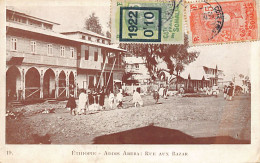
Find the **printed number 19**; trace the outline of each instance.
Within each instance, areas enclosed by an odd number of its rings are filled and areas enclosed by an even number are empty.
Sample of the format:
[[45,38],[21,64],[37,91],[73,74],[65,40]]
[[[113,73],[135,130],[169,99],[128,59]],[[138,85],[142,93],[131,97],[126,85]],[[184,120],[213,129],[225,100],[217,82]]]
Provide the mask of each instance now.
[[129,37],[132,38],[133,36],[137,36],[137,33],[128,33]]

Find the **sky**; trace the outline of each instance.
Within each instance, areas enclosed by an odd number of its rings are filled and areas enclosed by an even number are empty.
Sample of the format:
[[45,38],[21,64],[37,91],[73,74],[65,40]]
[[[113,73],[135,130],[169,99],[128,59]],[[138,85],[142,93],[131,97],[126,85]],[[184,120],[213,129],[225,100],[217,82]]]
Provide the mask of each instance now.
[[[85,20],[93,11],[99,18],[101,26],[102,25],[104,34],[108,29],[107,24],[110,18],[110,0],[87,0],[81,1],[77,0],[73,1],[62,0],[67,3],[60,3],[59,0],[51,1],[44,1],[38,0],[37,3],[28,3],[29,1],[26,0],[22,1],[16,1],[16,3],[7,3],[8,6],[13,6],[14,8],[33,16],[52,21],[59,23],[60,25],[55,28],[56,31],[63,31],[68,29],[83,28]],[[190,48],[191,51],[195,50],[201,53],[200,54],[196,61],[190,64],[192,66],[203,66],[216,67],[218,64],[218,68],[224,70],[225,75],[231,75],[235,73],[239,74],[250,75],[250,57],[252,49],[252,43],[237,43],[233,44],[213,45],[194,47]],[[29,2],[33,2],[36,0],[32,0]]]

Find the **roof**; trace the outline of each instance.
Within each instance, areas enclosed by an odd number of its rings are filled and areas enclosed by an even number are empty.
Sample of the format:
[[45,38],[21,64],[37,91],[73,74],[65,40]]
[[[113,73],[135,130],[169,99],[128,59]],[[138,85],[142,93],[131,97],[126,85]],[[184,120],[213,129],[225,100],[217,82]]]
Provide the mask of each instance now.
[[124,51],[125,52],[126,50],[115,47],[113,45],[109,45],[93,42],[86,40],[76,39],[69,36],[58,33],[53,31],[41,29],[39,28],[35,28],[30,26],[18,24],[11,22],[6,22],[6,26],[12,28],[18,29],[31,32],[40,34],[48,36],[54,37],[71,41],[73,41],[90,45],[101,47],[107,48],[120,51]]
[[61,33],[67,35],[65,34],[69,34],[80,33],[89,35],[94,36],[108,40],[110,40],[110,38],[104,36],[88,30],[84,28],[78,29],[79,28],[71,29],[70,27],[70,29],[66,31],[62,31]]
[[16,11],[18,10],[13,8],[14,7],[8,6],[6,8],[7,12],[10,11],[8,12],[13,12],[17,15],[28,18],[42,22],[49,24],[56,25],[61,25],[59,24],[58,23],[47,20],[32,16],[28,15],[23,12]]
[[185,79],[189,79],[188,78],[190,74],[190,79],[193,80],[202,80],[204,76],[205,81],[206,80],[207,80],[205,75],[206,75],[204,70],[202,66],[188,66],[181,74],[180,76]]

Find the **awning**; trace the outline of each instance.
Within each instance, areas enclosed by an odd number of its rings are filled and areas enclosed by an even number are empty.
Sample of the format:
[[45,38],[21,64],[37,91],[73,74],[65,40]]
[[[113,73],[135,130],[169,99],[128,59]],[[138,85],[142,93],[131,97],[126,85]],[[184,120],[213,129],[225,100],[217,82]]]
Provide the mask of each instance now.
[[8,64],[15,65],[21,65],[23,61],[24,57],[13,57],[9,60]]

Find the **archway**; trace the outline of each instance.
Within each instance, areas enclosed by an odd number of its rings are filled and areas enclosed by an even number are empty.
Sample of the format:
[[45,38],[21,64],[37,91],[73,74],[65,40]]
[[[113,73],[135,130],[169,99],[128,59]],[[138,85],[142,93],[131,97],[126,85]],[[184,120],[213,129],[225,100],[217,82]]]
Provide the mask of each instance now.
[[43,84],[43,97],[46,98],[54,98],[55,96],[55,74],[53,70],[52,69],[48,69],[45,73],[44,75]]
[[66,97],[66,76],[64,71],[61,71],[59,75],[58,90],[58,98],[61,97]]
[[31,68],[26,72],[25,79],[25,99],[31,99],[40,98],[40,75],[37,69],[33,67]]
[[21,75],[19,69],[15,66],[13,66],[9,68],[6,73],[6,98],[8,101],[11,100],[20,100],[22,95],[21,84]]
[[75,83],[74,82],[74,76],[73,72],[70,72],[69,79],[69,92],[72,94],[74,94]]

